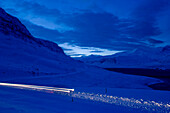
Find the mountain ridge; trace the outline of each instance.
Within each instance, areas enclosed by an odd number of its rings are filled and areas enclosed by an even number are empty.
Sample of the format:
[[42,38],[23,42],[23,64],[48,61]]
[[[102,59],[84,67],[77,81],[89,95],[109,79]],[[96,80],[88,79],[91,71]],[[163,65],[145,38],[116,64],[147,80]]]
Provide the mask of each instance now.
[[32,36],[30,32],[29,32],[25,26],[26,25],[23,25],[19,19],[7,13],[1,8],[0,9],[0,31],[7,35],[13,35],[15,38],[19,38],[23,40],[28,41],[32,43],[34,42],[38,44],[48,48],[53,51],[58,52],[60,52],[64,54],[63,50],[55,43],[50,41],[36,38]]
[[117,53],[113,55],[105,56],[97,56],[93,55],[84,57],[76,58],[75,59],[79,60],[87,64],[88,64],[104,68],[145,68],[152,69],[156,68],[161,69],[170,69],[170,46],[166,46],[164,47],[150,48],[134,49],[134,50]]

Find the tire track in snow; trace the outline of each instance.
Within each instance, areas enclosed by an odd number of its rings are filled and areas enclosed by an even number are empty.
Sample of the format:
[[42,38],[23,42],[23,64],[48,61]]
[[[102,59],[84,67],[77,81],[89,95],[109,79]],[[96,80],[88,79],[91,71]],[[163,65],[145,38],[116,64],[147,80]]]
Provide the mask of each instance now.
[[82,93],[80,92],[74,92],[70,94],[70,96],[76,98],[85,99],[89,100],[102,102],[116,105],[124,106],[134,108],[141,109],[153,112],[170,113],[170,103],[159,103],[154,101],[148,100],[138,99],[122,97],[113,96],[100,94],[87,93],[83,92]]

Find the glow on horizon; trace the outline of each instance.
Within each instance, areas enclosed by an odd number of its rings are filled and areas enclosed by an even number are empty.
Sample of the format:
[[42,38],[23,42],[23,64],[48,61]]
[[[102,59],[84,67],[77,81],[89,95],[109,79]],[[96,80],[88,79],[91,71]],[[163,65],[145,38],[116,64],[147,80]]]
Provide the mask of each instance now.
[[121,51],[111,50],[99,48],[93,47],[83,47],[75,45],[72,45],[68,43],[63,43],[58,45],[63,48],[64,52],[68,55],[72,57],[79,57],[83,56],[96,55],[104,56],[111,55],[121,52],[123,51]]

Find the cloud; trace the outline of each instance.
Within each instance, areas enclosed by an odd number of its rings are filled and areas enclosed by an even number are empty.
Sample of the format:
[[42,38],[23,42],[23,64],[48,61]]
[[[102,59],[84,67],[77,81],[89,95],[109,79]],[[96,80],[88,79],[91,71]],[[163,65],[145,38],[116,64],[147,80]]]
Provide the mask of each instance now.
[[26,20],[32,23],[42,27],[54,30],[59,30],[61,32],[69,30],[73,30],[73,29],[66,25],[57,21],[61,17],[63,16],[58,9],[54,8],[54,9],[49,8],[44,5],[39,4],[35,2],[30,2],[23,0],[24,1],[16,0],[5,0],[7,1],[3,1],[2,4],[3,8],[5,9],[11,14],[18,17],[23,20]]
[[72,45],[68,43],[62,43],[64,44],[60,44],[58,45],[64,49],[66,54],[71,56],[72,57],[80,57],[84,55],[87,56],[94,54],[92,55],[102,55],[102,56],[115,54],[116,53],[120,52],[122,51],[117,51],[105,49],[98,48],[92,47],[83,47],[75,45]]
[[45,28],[41,26],[36,25],[28,21],[24,20],[22,20],[23,24],[26,25],[26,26],[30,32],[31,32],[33,36],[44,39],[48,40],[55,41],[59,40],[62,35],[58,30],[53,30]]
[[[34,16],[46,18],[51,19],[49,18],[54,18],[54,14],[56,16],[60,15],[60,11],[56,9],[50,9],[43,5],[37,4],[39,3],[24,1],[19,1],[21,2],[16,2],[15,6],[20,8],[20,11],[25,13],[30,14]],[[47,16],[48,14],[48,18]]]
[[142,21],[146,21],[150,20],[151,21],[155,21],[155,17],[158,16],[159,13],[167,9],[167,8],[170,4],[170,1],[168,0],[145,0],[145,2],[144,2],[137,7],[136,10],[133,11],[133,13],[134,17],[135,17]]
[[10,8],[7,8],[6,11],[11,13],[15,15],[18,15],[20,13],[14,9]]
[[[114,44],[111,44],[115,41],[119,41],[118,40],[123,42],[125,41],[120,39],[123,38],[128,38],[123,35],[121,30],[130,25],[126,24],[121,24],[124,22],[112,14],[106,12],[98,13],[93,12],[89,11],[84,11],[84,13],[75,13],[65,17],[67,18],[62,19],[64,23],[74,28],[74,31],[69,31],[64,33],[64,35],[68,40],[72,40],[73,43],[83,46],[101,47],[107,48],[106,44],[107,45],[111,45],[113,49],[114,48]],[[104,46],[105,44],[105,47]]]
[[157,18],[161,12],[165,11],[168,6],[170,6],[170,1],[168,0],[145,0],[145,2],[144,2],[135,9],[132,14],[133,24],[134,22],[134,27],[132,28],[127,29],[127,31],[126,32],[130,34],[133,37],[143,38],[144,39],[148,37],[151,37],[160,35],[162,33],[158,25]]
[[[161,13],[164,12],[169,5],[169,0],[140,0],[140,4],[138,7],[136,0],[130,0],[123,3],[118,7],[116,9],[119,14],[123,13],[117,9],[123,9],[124,13],[128,13],[131,11],[126,11],[124,7],[129,1],[136,7],[128,18],[121,18],[110,12],[115,12],[108,9],[104,6],[102,7],[103,3],[107,4],[111,8],[111,1],[102,1],[98,2],[95,0],[91,2],[84,4],[83,5],[81,1],[77,2],[69,1],[63,3],[63,7],[61,0],[60,3],[61,7],[57,4],[58,2],[54,0],[53,2],[58,5],[53,5],[52,9],[49,4],[49,8],[47,0],[36,0],[40,2],[14,0],[6,0],[6,6],[5,6],[7,10],[21,19],[26,20],[24,23],[26,25],[33,35],[42,38],[57,42],[58,43],[68,45],[65,49],[66,52],[71,55],[80,52],[80,54],[93,54],[91,53],[104,54],[98,50],[91,49],[88,47],[101,48],[108,50],[131,50],[135,48],[139,48],[157,45],[160,44],[165,43],[165,41],[161,41],[161,38],[156,39],[155,37],[159,36],[162,32],[158,24],[157,20]],[[66,9],[65,5],[70,6]],[[47,3],[40,4],[44,1]],[[65,10],[69,10],[67,14]],[[118,4],[121,3],[120,1],[116,3]],[[74,49],[77,47],[79,50]],[[82,8],[79,8],[81,4]],[[83,50],[86,53],[82,53]],[[77,45],[75,47],[72,45]]]
[[149,42],[153,44],[160,44],[165,43],[163,41],[150,38],[151,39],[148,39]]
[[[64,23],[74,28],[74,29],[75,30],[66,32],[63,34],[66,40],[67,39],[71,43],[76,44],[80,46],[96,47],[109,49],[118,50],[127,50],[140,47],[153,46],[153,41],[150,41],[152,39],[152,36],[158,35],[159,32],[152,27],[154,26],[149,26],[141,21],[137,22],[135,17],[135,20],[129,19],[120,19],[116,16],[110,13],[104,12],[93,12],[85,10],[84,13],[74,13],[71,15],[69,15],[62,19]],[[149,40],[146,44],[145,40]],[[152,33],[153,31],[157,33]],[[155,44],[160,44],[158,43],[154,43]]]
[[92,51],[89,52],[93,53],[100,53],[104,52],[99,50],[96,50]]

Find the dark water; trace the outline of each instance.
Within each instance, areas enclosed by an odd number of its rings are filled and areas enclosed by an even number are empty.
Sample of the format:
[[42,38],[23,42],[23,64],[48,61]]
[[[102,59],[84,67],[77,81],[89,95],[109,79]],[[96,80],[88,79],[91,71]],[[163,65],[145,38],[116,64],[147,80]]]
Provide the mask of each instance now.
[[153,88],[151,89],[160,90],[166,90],[170,91],[170,69],[164,70],[156,69],[152,69],[136,68],[104,68],[107,70],[111,71],[118,72],[126,74],[137,75],[142,76],[146,76],[150,77],[157,78],[164,81],[164,83],[160,83],[149,85],[149,87]]
[[152,88],[152,89],[159,90],[166,90],[170,91],[170,78],[157,78],[163,80],[165,82],[163,83],[159,83],[151,85],[148,86]]

